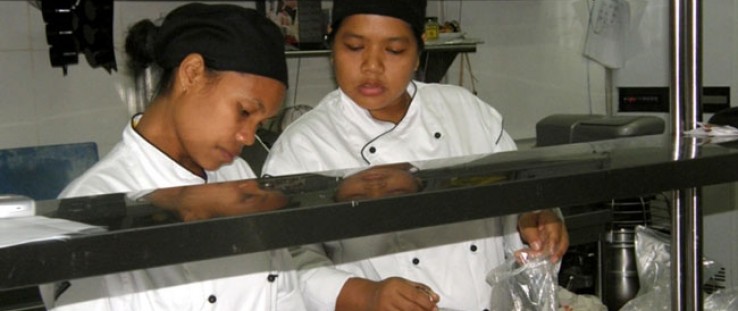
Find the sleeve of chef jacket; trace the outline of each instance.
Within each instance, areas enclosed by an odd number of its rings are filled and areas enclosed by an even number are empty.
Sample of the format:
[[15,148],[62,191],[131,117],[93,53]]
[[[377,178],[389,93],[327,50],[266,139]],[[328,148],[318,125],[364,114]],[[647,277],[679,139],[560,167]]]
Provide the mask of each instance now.
[[[347,272],[334,268],[334,264],[327,254],[323,244],[311,244],[289,248],[297,272],[304,301],[308,310],[325,311],[335,310],[337,298],[345,282],[354,275]],[[304,166],[295,148],[286,147],[287,142],[278,139],[271,151],[262,170],[263,174],[273,176],[302,173],[308,171]]]
[[[502,217],[505,245],[505,253],[508,258],[513,255],[514,252],[527,246],[519,234],[518,227],[519,214],[515,214]],[[498,152],[513,151],[517,150],[515,142],[504,129],[504,122],[501,116],[494,109],[490,107],[489,116],[485,117],[484,120],[490,120],[490,122],[501,122],[500,126],[502,130],[494,142],[494,153]],[[552,210],[563,220],[563,216],[559,208],[553,208]],[[490,123],[489,128],[495,128],[495,126]],[[485,105],[489,105],[479,99],[478,100]],[[556,267],[560,269],[560,261]]]
[[269,153],[262,168],[262,175],[279,176],[324,171],[329,170],[324,164],[320,154],[313,151],[318,147],[311,143],[309,139],[302,138],[311,135],[319,135],[307,131],[306,127],[302,127],[298,129],[289,128],[283,132],[270,149]]
[[[502,216],[503,229],[505,245],[505,254],[507,258],[513,257],[514,252],[524,247],[525,245],[518,231],[518,224],[519,214],[513,214],[513,215]],[[494,148],[494,152],[500,152],[513,151],[518,150],[514,141],[503,129],[498,138]]]
[[289,148],[285,147],[283,143],[278,139],[271,148],[262,168],[262,174],[265,176],[280,176],[292,174],[296,174],[307,171],[298,160],[298,156]]
[[298,275],[304,300],[308,310],[330,311],[335,310],[337,298],[344,284],[349,278],[355,276],[347,272],[334,268],[333,263],[327,256],[322,244],[310,244],[291,248],[290,253],[292,254],[294,263],[298,271]]
[[[508,258],[517,250],[518,250],[527,246],[520,236],[517,225],[518,225],[519,214],[503,216],[503,227],[505,238],[505,253]],[[516,150],[516,146],[513,139],[504,131],[501,134],[500,139],[495,148],[495,152],[512,151]],[[552,208],[553,212],[557,214],[562,221],[564,221],[564,217],[559,208]],[[559,261],[556,266],[556,270],[559,270],[561,262]]]

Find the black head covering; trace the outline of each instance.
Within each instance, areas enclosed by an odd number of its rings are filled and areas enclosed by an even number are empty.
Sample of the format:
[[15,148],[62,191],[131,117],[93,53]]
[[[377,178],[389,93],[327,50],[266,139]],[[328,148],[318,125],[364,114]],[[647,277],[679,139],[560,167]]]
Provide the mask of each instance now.
[[345,18],[351,15],[358,14],[372,14],[392,17],[400,19],[408,23],[412,28],[414,33],[419,36],[424,32],[425,24],[425,16],[427,0],[334,0],[333,4],[332,21],[334,31],[339,23]]
[[738,107],[730,107],[732,108],[727,108],[717,112],[710,118],[708,122],[712,124],[721,125],[727,125],[738,128]]
[[254,10],[234,5],[192,3],[177,8],[169,13],[162,24],[155,40],[154,49],[158,64],[166,69],[175,68],[189,53],[198,53],[202,55],[208,67],[217,70],[225,70],[249,73],[272,78],[288,85],[287,68],[284,52],[284,39],[280,30],[273,22]]

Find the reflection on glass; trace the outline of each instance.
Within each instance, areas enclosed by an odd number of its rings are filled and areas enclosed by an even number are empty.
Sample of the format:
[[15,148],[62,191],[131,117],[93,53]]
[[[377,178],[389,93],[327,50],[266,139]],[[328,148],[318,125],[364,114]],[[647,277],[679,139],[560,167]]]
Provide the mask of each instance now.
[[394,196],[419,192],[423,187],[421,180],[413,174],[418,170],[407,162],[398,164],[375,166],[344,178],[339,184],[334,199],[339,202],[353,201]]
[[340,180],[334,196],[334,201],[341,202],[367,200],[416,193],[425,190],[429,191],[470,186],[486,185],[508,180],[510,172],[496,170],[491,172],[487,172],[471,169],[451,175],[443,174],[448,172],[441,170],[432,170],[421,172],[417,166],[409,163],[400,163],[396,164],[374,166],[356,173],[352,173]]
[[176,213],[182,220],[187,221],[206,219],[217,217],[243,215],[252,213],[269,211],[281,208],[287,205],[288,199],[282,191],[264,188],[255,180],[245,180],[236,182],[217,183],[194,186],[161,189],[148,193],[143,198],[158,207]]

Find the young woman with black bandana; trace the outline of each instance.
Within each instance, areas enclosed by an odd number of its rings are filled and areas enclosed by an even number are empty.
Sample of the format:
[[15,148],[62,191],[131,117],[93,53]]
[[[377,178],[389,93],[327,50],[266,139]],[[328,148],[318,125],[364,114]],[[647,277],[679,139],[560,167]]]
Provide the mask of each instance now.
[[[503,128],[501,115],[490,106],[463,88],[457,86],[421,83],[413,80],[423,46],[423,35],[426,0],[342,0],[333,2],[333,22],[329,40],[336,80],[340,88],[327,95],[315,108],[292,123],[275,142],[263,170],[269,176],[341,169],[352,169],[377,165],[492,153],[516,150],[515,143]],[[489,301],[491,288],[485,281],[486,274],[527,242],[535,251],[549,253],[556,262],[568,248],[568,236],[563,223],[551,209],[535,213],[524,214],[338,241],[296,248],[291,251],[300,270],[301,284],[308,310],[428,310],[439,308],[470,311],[490,309],[494,302]]]
[[[147,20],[137,23],[130,30],[125,45],[134,67],[141,69],[152,64],[161,69],[161,78],[157,94],[143,114],[135,116],[123,131],[123,139],[98,163],[66,188],[59,197],[71,197],[210,183],[257,177],[247,163],[239,157],[242,147],[254,143],[256,130],[260,123],[276,114],[283,100],[287,86],[287,72],[282,35],[277,26],[254,10],[232,5],[209,5],[196,3],[182,6],[169,13],[159,27]],[[303,310],[304,306],[289,254],[285,249],[132,271],[74,280],[61,284],[42,286],[42,295],[49,310],[265,310]]]

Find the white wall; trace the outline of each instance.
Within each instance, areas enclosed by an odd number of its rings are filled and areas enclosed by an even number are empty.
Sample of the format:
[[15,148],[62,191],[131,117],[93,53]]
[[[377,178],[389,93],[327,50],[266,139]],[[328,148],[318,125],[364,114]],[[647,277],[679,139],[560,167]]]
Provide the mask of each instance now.
[[[479,38],[485,42],[478,46],[478,52],[470,55],[473,71],[478,80],[476,88],[480,97],[498,109],[506,119],[506,127],[513,137],[518,139],[535,137],[535,123],[547,115],[558,113],[604,113],[604,68],[582,56],[588,16],[587,5],[585,0],[461,1],[446,1],[429,1],[429,15],[443,16],[442,20],[459,20],[463,29],[471,37]],[[460,71],[457,65],[449,73],[447,82],[458,84]],[[466,87],[471,88],[468,74],[464,79]]]
[[[522,0],[512,1],[430,0],[429,13],[445,20],[459,20],[465,33],[485,41],[470,56],[479,96],[498,109],[506,117],[506,127],[515,139],[534,138],[535,123],[545,116],[556,113],[606,113],[604,100],[604,68],[582,56],[588,16],[588,0]],[[132,83],[124,70],[124,60],[121,48],[126,27],[143,18],[158,18],[183,2],[148,1],[115,1],[115,38],[119,71],[109,74],[102,69],[91,69],[82,56],[79,65],[70,66],[66,78],[61,69],[50,66],[41,12],[24,1],[0,1],[0,145],[0,149],[26,146],[89,141],[97,142],[101,154],[106,153],[119,139],[121,130],[134,111]],[[644,17],[637,26],[642,30],[639,43],[632,46],[625,68],[615,71],[616,85],[668,85],[668,0],[629,0],[634,10],[642,10]],[[738,2],[731,0],[711,0],[703,2],[705,16],[704,81],[707,86],[728,83],[732,88],[731,98],[738,99],[738,24],[734,13],[738,11]],[[286,105],[304,104],[313,105],[326,93],[334,88],[328,57],[289,58],[290,88]],[[457,63],[446,78],[448,83],[458,83],[460,71]],[[733,213],[732,223],[726,220],[734,235],[738,221]],[[735,247],[726,257],[738,258]],[[467,75],[465,86],[472,88]],[[253,2],[242,2],[246,6],[253,6]],[[714,234],[708,229],[706,235]]]
[[[665,87],[670,85],[670,49],[671,45],[669,35],[669,0],[629,0],[637,7],[642,9],[643,16],[638,23],[633,25],[635,32],[627,42],[629,52],[625,67],[615,71],[615,86],[648,86]],[[735,101],[738,96],[738,40],[738,19],[734,13],[738,11],[738,2],[731,0],[713,0],[702,2],[702,38],[703,42],[702,51],[702,81],[704,86],[730,86],[731,92],[732,106],[738,106]],[[710,118],[711,114],[705,114],[704,121]]]
[[[624,68],[614,71],[614,86],[650,86],[665,87],[670,85],[669,0],[630,0],[643,10],[643,16],[638,23],[633,25],[638,32],[627,41],[629,52]],[[738,19],[735,14],[738,10],[738,1],[730,0],[711,0],[702,2],[703,16],[702,77],[704,86],[731,86],[731,106],[737,106],[738,90]],[[703,250],[706,255],[726,266],[728,286],[738,286],[738,247],[726,247],[725,241],[733,241],[738,239],[738,213],[736,191],[737,184],[726,184],[703,188],[704,238]],[[668,121],[668,113],[656,113],[664,118]],[[705,114],[703,120],[709,120],[712,114]]]
[[[582,56],[588,20],[588,0],[526,0],[508,1],[430,0],[428,12],[445,20],[458,20],[468,36],[482,39],[477,52],[469,54],[479,96],[499,110],[506,118],[506,127],[515,139],[534,138],[535,123],[545,116],[556,113],[605,113],[604,67]],[[124,69],[124,59],[121,49],[126,27],[143,18],[157,18],[184,2],[150,1],[115,1],[115,38],[119,71],[110,75],[102,69],[91,69],[82,56],[79,64],[70,66],[68,76],[63,77],[61,69],[50,67],[41,12],[24,1],[0,1],[0,68],[4,69],[0,76],[0,110],[0,148],[84,141],[97,141],[102,154],[107,152],[118,139],[123,124],[134,111],[132,83]],[[634,27],[639,33],[628,42],[629,52],[625,68],[614,70],[615,85],[666,85],[669,79],[668,46],[668,0],[630,0],[633,18],[644,15]],[[704,3],[705,24],[704,85],[731,85],[733,98],[738,98],[738,61],[735,56],[738,50],[738,24],[733,15],[720,13],[738,11],[738,3],[731,0],[715,0]],[[326,93],[335,87],[328,58],[324,57],[288,58],[290,74],[290,89],[285,104],[289,106],[299,104],[313,105]],[[460,72],[458,60],[450,70],[445,82],[458,84]],[[471,89],[469,70],[465,70],[464,85]],[[241,5],[254,6],[254,2],[246,1]]]
[[51,68],[44,24],[40,11],[24,1],[2,1],[0,5],[0,66],[2,70],[0,80],[0,149],[28,146],[91,141],[97,142],[101,155],[107,153],[120,138],[121,131],[130,116],[135,112],[133,82],[126,72],[122,49],[125,31],[129,25],[143,18],[157,18],[183,2],[156,2],[116,1],[114,26],[116,54],[119,71],[109,75],[103,68],[92,69],[81,54],[79,64],[68,66],[68,75],[64,76],[61,68]]
[[[461,20],[463,31],[484,41],[470,57],[477,80],[476,87],[480,97],[499,109],[506,117],[506,124],[512,136],[519,139],[533,137],[535,122],[551,113],[583,113],[603,111],[603,69],[581,56],[587,13],[585,0],[459,1],[429,1],[429,12],[437,16],[442,8],[447,19]],[[119,71],[111,74],[100,68],[91,69],[82,56],[79,64],[70,66],[68,76],[63,76],[61,69],[50,66],[43,22],[40,11],[24,1],[1,1],[0,9],[0,68],[4,68],[0,79],[0,110],[0,148],[86,141],[96,141],[103,155],[118,141],[121,129],[134,111],[132,83],[126,73],[122,45],[126,28],[142,18],[157,18],[183,2],[151,1],[115,1],[115,39]],[[290,88],[286,105],[303,104],[313,105],[326,93],[335,87],[328,57],[289,58]],[[449,72],[448,83],[458,83],[458,65]],[[246,6],[254,6],[253,2],[239,2]]]

